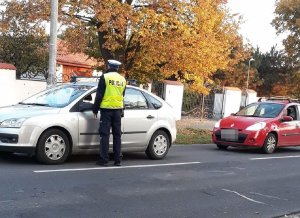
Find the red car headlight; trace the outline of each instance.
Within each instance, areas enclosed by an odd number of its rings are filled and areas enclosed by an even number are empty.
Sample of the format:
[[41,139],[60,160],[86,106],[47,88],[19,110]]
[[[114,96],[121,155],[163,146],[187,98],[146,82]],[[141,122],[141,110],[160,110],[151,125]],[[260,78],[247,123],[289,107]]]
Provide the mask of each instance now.
[[214,126],[215,128],[219,128],[220,126],[220,121],[222,120],[220,120],[216,122]]
[[265,122],[259,122],[257,123],[252,125],[246,128],[246,130],[255,131],[261,130],[261,129],[265,128],[266,124]]

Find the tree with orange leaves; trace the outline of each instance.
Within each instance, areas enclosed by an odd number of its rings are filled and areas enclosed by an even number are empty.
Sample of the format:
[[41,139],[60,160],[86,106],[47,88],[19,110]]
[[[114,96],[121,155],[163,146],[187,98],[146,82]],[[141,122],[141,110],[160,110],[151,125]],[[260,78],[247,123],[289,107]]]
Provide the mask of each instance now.
[[[120,60],[123,64],[122,70],[128,78],[134,78],[141,82],[149,80],[159,80],[174,76],[185,81],[189,81],[192,89],[206,93],[205,82],[210,82],[210,75],[218,69],[225,69],[230,61],[229,57],[232,47],[236,44],[238,23],[234,21],[225,7],[227,0],[191,0],[187,1],[171,0],[141,0],[137,1],[129,0],[60,0],[59,5],[59,21],[64,25],[63,38],[70,43],[70,49],[75,52],[82,51],[93,57],[100,58],[105,62],[112,58]],[[4,0],[4,6],[14,5],[17,11],[9,13],[23,13],[26,20],[30,23],[35,23],[48,20],[50,1],[32,0]],[[3,26],[7,25],[3,21]]]
[[0,7],[0,62],[5,62],[13,64],[17,68],[16,73],[17,78],[24,77],[34,77],[38,75],[47,75],[48,63],[48,57],[47,44],[48,38],[46,34],[45,29],[40,22],[32,23],[28,22],[28,19],[24,19],[24,17],[31,17],[31,11],[23,12],[13,0],[10,4],[0,4],[1,6],[5,6],[5,10]]

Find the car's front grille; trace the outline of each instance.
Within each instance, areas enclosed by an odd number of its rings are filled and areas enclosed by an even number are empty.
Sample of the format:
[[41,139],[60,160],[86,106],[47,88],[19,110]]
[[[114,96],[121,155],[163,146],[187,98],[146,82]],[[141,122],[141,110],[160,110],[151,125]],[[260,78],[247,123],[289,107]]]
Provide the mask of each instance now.
[[14,134],[8,134],[0,133],[0,142],[5,143],[14,143],[14,144],[18,143],[18,135]]
[[215,134],[217,141],[221,141],[232,142],[240,143],[244,143],[244,142],[246,139],[248,135],[244,133],[238,133],[238,136],[237,141],[236,141],[221,139],[221,130],[219,130],[215,132]]

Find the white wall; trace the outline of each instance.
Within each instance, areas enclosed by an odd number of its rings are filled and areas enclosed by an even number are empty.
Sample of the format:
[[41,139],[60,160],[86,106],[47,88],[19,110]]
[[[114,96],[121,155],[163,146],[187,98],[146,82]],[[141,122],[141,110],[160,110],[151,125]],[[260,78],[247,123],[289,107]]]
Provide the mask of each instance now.
[[37,93],[45,89],[46,89],[47,85],[45,81],[39,81],[21,80],[16,80],[16,93],[17,91],[16,101],[19,102],[24,100],[36,93]]
[[56,81],[58,82],[62,82],[63,78],[62,79],[63,71],[63,65],[59,64],[57,64],[56,71]]
[[147,83],[145,84],[140,84],[139,87],[148,91],[151,92],[152,88],[152,83]]
[[213,116],[215,119],[220,119],[222,118],[223,102],[224,94],[222,93],[215,93],[214,99],[214,103]]
[[245,107],[246,106],[249,104],[254,103],[252,102],[256,102],[258,101],[257,92],[253,90],[249,90],[249,89],[245,91],[242,94],[241,106]]
[[214,99],[214,107],[213,111],[214,115],[214,118],[219,119],[229,116],[231,113],[235,113],[239,111],[240,109],[241,102],[242,98],[242,93],[240,89],[236,88],[228,87],[224,87],[223,93],[216,93]]
[[0,69],[0,107],[10,105],[15,103],[16,99],[16,92],[14,91],[16,78],[16,74],[15,70],[12,70]]
[[20,80],[16,80],[16,74],[15,70],[10,70],[0,69],[0,107],[15,104],[29,97],[34,94],[43,90],[46,89],[46,82],[44,81],[40,81]]
[[182,104],[183,96],[183,92],[184,88],[183,85],[175,85],[165,84],[165,101],[171,105],[173,107],[175,115],[176,120],[180,120],[181,118]]
[[225,89],[225,93],[223,105],[223,117],[231,116],[230,115],[231,113],[235,113],[239,111],[240,110],[241,94],[242,96],[241,90],[236,89],[236,90]]
[[257,93],[255,92],[250,92],[249,94],[248,92],[246,104],[248,104],[246,105],[250,104],[254,102],[257,102]]

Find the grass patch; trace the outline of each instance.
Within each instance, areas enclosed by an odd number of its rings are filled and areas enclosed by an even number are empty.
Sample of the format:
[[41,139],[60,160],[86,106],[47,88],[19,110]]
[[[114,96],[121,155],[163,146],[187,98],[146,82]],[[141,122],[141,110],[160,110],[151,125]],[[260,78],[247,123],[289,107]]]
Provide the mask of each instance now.
[[175,143],[178,144],[208,144],[212,143],[212,139],[211,134],[212,136],[212,131],[208,130],[198,129],[189,128],[186,128],[182,129],[177,129],[177,137]]

